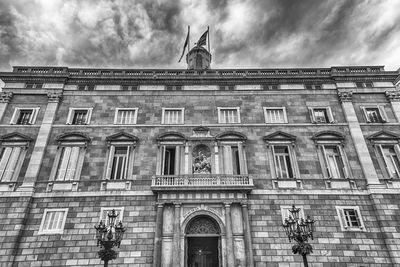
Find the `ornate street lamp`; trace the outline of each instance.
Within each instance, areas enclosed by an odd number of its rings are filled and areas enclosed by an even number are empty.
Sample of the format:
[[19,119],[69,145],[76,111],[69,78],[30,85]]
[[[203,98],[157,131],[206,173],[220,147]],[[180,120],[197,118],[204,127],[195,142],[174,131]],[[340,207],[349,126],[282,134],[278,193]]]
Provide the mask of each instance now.
[[289,218],[285,218],[283,225],[283,227],[288,237],[290,242],[293,240],[297,242],[297,244],[293,245],[292,250],[294,254],[302,255],[304,264],[305,267],[308,267],[307,254],[312,253],[312,246],[307,242],[309,238],[313,239],[313,233],[315,230],[315,224],[314,226],[315,221],[308,216],[305,220],[303,218],[299,219],[300,208],[296,208],[294,204],[290,210],[288,211],[293,215],[289,215]]
[[108,226],[102,220],[97,226],[95,225],[96,232],[97,246],[102,249],[98,252],[100,259],[104,261],[104,267],[108,267],[108,261],[112,260],[117,258],[117,252],[112,248],[116,246],[119,248],[123,237],[123,234],[126,230],[121,221],[118,223],[116,223],[116,219],[118,216],[113,208],[111,212],[107,213],[108,219]]

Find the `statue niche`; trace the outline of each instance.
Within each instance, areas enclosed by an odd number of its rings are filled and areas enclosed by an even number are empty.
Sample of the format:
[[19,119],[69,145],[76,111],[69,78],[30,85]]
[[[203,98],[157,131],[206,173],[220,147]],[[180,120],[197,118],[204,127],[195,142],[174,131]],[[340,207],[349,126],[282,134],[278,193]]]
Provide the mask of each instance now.
[[211,172],[211,152],[208,146],[202,144],[195,146],[192,153],[193,161],[192,169],[194,174],[210,174]]

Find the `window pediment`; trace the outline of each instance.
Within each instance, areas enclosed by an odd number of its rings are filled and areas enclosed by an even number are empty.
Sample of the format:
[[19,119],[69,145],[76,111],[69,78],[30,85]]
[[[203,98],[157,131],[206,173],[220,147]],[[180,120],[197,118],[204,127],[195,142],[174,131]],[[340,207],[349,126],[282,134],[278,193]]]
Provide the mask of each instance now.
[[379,131],[379,132],[372,134],[366,138],[372,142],[389,141],[394,141],[398,142],[400,140],[400,136],[394,133],[387,131]]
[[221,141],[246,141],[247,139],[247,137],[243,134],[238,132],[232,131],[228,131],[217,135],[216,138],[216,140]]
[[296,136],[280,131],[278,131],[263,137],[263,140],[268,143],[271,142],[285,142],[289,141],[293,142],[296,140]]
[[71,142],[82,142],[86,144],[87,145],[91,140],[89,136],[83,133],[79,132],[68,132],[70,133],[65,133],[61,135],[58,136],[57,139],[56,139],[59,144],[66,142],[66,143]]
[[107,137],[106,139],[108,143],[121,142],[125,142],[136,143],[139,139],[135,136],[124,132],[120,132],[118,133],[117,133]]
[[0,143],[9,142],[25,143],[29,143],[34,140],[30,137],[26,135],[20,133],[14,132],[12,133],[6,134],[2,136],[0,136]]
[[345,138],[343,134],[335,131],[323,131],[316,133],[312,138],[315,142],[324,141],[338,141],[343,142]]
[[168,133],[164,133],[160,134],[157,138],[157,141],[161,142],[176,141],[185,141],[186,139],[185,135],[182,134],[178,132],[166,132]]

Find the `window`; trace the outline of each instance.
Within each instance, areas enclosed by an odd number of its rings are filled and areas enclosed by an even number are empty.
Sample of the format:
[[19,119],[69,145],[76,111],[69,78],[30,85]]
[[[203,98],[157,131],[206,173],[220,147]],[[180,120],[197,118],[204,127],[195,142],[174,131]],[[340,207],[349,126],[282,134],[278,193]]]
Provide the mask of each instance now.
[[387,122],[387,116],[385,111],[384,106],[372,106],[370,107],[361,107],[362,110],[365,118],[366,122],[371,123],[380,123]]
[[166,88],[167,91],[178,91],[182,90],[182,86],[180,85],[167,85]]
[[95,85],[89,84],[90,85],[86,84],[82,84],[84,85],[78,85],[78,90],[83,91],[93,91],[95,87]]
[[311,84],[306,84],[305,87],[307,90],[321,90],[322,88],[322,86],[321,85]]
[[247,166],[245,148],[245,144],[247,137],[240,133],[231,131],[229,132],[225,132],[217,136],[216,139],[218,143],[218,158],[219,164],[216,171],[217,173],[233,175],[247,175]]
[[125,91],[137,91],[138,89],[138,85],[122,85],[122,90]]
[[219,90],[224,91],[233,91],[235,87],[234,85],[220,85],[219,88]]
[[272,178],[277,179],[287,179],[298,178],[300,177],[297,162],[296,154],[294,149],[295,147],[295,140],[296,138],[292,135],[279,131],[269,135],[263,138],[267,145],[267,151],[269,159],[271,174]]
[[28,137],[18,133],[12,133],[0,137],[1,146],[0,147],[0,182],[16,182],[25,157],[28,146],[32,139]]
[[332,112],[330,108],[331,107],[310,107],[309,110],[312,124],[313,123],[333,123],[335,122],[333,118]]
[[364,230],[364,226],[362,218],[360,212],[359,207],[355,206],[337,206],[336,209],[337,209],[337,213],[339,218],[341,227],[343,231],[360,231]]
[[134,152],[136,144],[137,139],[135,136],[125,133],[121,132],[106,138],[109,145],[109,151],[106,170],[105,179],[116,180],[131,179],[133,174],[133,168]]
[[240,123],[240,116],[239,107],[230,107],[224,108],[218,107],[218,122],[221,123]]
[[84,134],[75,132],[76,133],[69,133],[63,134],[57,138],[58,147],[56,155],[54,161],[52,170],[50,174],[50,181],[68,181],[79,180],[84,160],[86,148],[91,139]]
[[169,108],[163,108],[162,111],[162,124],[183,124],[184,122],[184,108],[179,108],[175,109]]
[[117,108],[115,114],[114,120],[114,124],[136,124],[137,119],[137,115],[138,109],[136,108],[127,109]]
[[67,124],[77,125],[81,125],[90,124],[91,117],[92,111],[93,108],[70,108],[67,120]]
[[175,166],[176,160],[175,162],[176,147],[165,147],[164,150],[163,170],[163,174],[166,175],[171,175],[175,174]]
[[35,123],[38,113],[40,108],[15,108],[13,116],[12,116],[10,124],[25,125],[30,125]]
[[[290,217],[288,216],[291,216],[293,219],[293,216],[291,212],[288,210],[292,209],[292,206],[280,206],[281,210],[282,219],[282,223],[284,223],[285,219]],[[296,208],[300,208],[299,217],[299,219],[305,219],[303,206],[296,206]]]
[[264,107],[265,124],[266,123],[287,123],[286,108],[284,107]]
[[39,89],[43,88],[43,83],[33,83],[29,82],[25,84],[27,85],[25,86],[26,88]]
[[372,142],[377,158],[378,163],[382,172],[383,178],[400,178],[400,147],[399,145],[400,137],[396,134],[389,132],[381,131],[368,137],[368,139]]
[[112,210],[115,210],[115,212],[117,216],[115,220],[115,224],[116,223],[122,222],[123,218],[124,208],[122,207],[102,207],[101,210],[100,221],[104,222],[107,226],[109,223],[109,219],[107,215],[107,214],[111,214]]
[[68,207],[63,209],[45,209],[44,213],[39,230],[39,234],[62,234],[63,232],[64,227],[68,211]]
[[165,133],[157,137],[158,147],[157,162],[156,175],[177,175],[182,174],[189,171],[185,167],[184,161],[185,149],[189,149],[186,146],[186,139],[184,135],[175,132],[173,133]]
[[266,84],[262,85],[263,90],[278,90],[278,85],[274,84],[270,85],[272,84]]
[[332,131],[326,131],[317,133],[312,139],[315,141],[318,150],[317,152],[321,166],[323,174],[325,178],[350,178],[351,176],[350,168],[346,154],[345,154],[343,145],[344,137],[342,134]]
[[372,88],[373,86],[372,82],[356,82],[356,87],[359,88]]

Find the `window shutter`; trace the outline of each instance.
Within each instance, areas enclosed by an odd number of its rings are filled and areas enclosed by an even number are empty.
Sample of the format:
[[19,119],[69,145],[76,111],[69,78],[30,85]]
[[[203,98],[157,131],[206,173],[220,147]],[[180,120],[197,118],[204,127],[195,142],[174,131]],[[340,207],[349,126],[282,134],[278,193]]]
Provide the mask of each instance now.
[[78,147],[72,147],[71,152],[71,153],[67,166],[65,180],[74,180],[74,176],[76,171],[77,163],[79,155],[79,152],[80,148]]
[[90,124],[92,112],[92,108],[89,108],[87,111],[86,124]]
[[290,159],[290,166],[292,169],[293,177],[290,177],[296,179],[298,176],[298,172],[299,174],[297,167],[297,160],[294,148],[293,146],[288,146],[288,150]]
[[286,107],[282,107],[284,119],[283,117],[284,121],[284,123],[288,123],[287,115],[286,111]]
[[340,219],[342,222],[343,227],[346,229],[348,228],[348,225],[346,221],[344,210],[345,209],[341,208],[339,209]]
[[6,167],[6,169],[4,173],[2,181],[7,182],[11,181],[19,158],[19,156],[21,152],[21,147],[13,147],[12,150],[12,154],[11,152],[10,158]]
[[181,146],[179,145],[177,145],[175,151],[175,164],[174,162],[175,175],[179,175],[180,173],[180,166],[181,150]]
[[317,154],[321,167],[324,179],[329,177],[329,173],[328,171],[325,163],[326,159],[322,146],[322,145],[317,144]]
[[366,122],[371,122],[369,118],[368,117],[366,110],[364,106],[360,106],[361,109],[364,116]]
[[332,111],[330,107],[327,107],[326,110],[329,122],[330,123],[334,123],[335,121],[333,117],[333,115]]
[[49,181],[54,181],[57,174],[58,168],[60,165],[60,161],[63,151],[64,147],[59,146],[57,149],[57,152],[55,157],[54,160],[52,168],[49,179]]
[[10,124],[16,124],[18,118],[20,114],[20,110],[19,108],[15,108],[14,113],[11,119]]
[[128,173],[130,160],[130,156],[131,146],[127,146],[127,150],[124,169],[124,174],[123,179],[128,179]]
[[382,105],[378,106],[380,113],[381,118],[383,122],[387,122],[388,120],[386,112],[384,106],[380,106]]
[[71,147],[64,147],[63,150],[61,158],[61,162],[59,166],[58,174],[56,180],[61,181],[65,180],[66,176],[67,168],[71,153]]
[[3,149],[3,154],[0,163],[0,180],[3,181],[3,177],[5,173],[7,166],[8,161],[9,161],[12,150],[12,147],[6,147],[4,148]]
[[80,178],[81,172],[83,165],[84,161],[85,153],[86,148],[84,147],[80,147],[79,150],[79,157],[77,163],[75,174],[73,179],[75,180],[79,180]]
[[313,108],[308,108],[310,116],[311,122],[312,123],[316,123],[315,119],[314,114]]
[[118,107],[115,111],[114,122],[114,124],[119,124],[118,120],[117,122],[118,118],[119,110]]
[[342,162],[343,167],[343,171],[345,175],[345,178],[350,178],[351,176],[351,174],[349,166],[347,157],[342,146],[343,145],[339,145],[337,146],[340,154],[340,158]]
[[274,174],[276,175],[274,175],[275,177],[273,178],[281,178],[283,177],[279,177],[279,172],[275,152],[275,146],[271,146],[271,152],[273,160]]
[[74,114],[75,110],[74,112],[74,109],[70,108],[69,111],[66,124],[72,124],[72,118]]
[[112,169],[113,159],[115,151],[115,146],[111,145],[109,151],[109,156],[108,158],[106,172],[105,179],[110,179],[110,177]]
[[325,161],[324,164],[325,162],[325,167],[327,171],[328,175],[328,178],[332,178],[332,174],[330,169],[329,166],[328,158],[327,157],[325,147],[324,145],[321,145],[322,153],[324,157]]
[[377,145],[377,147],[381,156],[381,157],[383,160],[383,162],[385,166],[384,166],[389,178],[393,176],[392,175],[388,166],[389,166],[389,165],[387,161],[388,160],[385,155],[383,150],[382,145]]
[[34,124],[35,122],[40,108],[33,108],[32,111],[32,116],[30,117],[29,124]]

